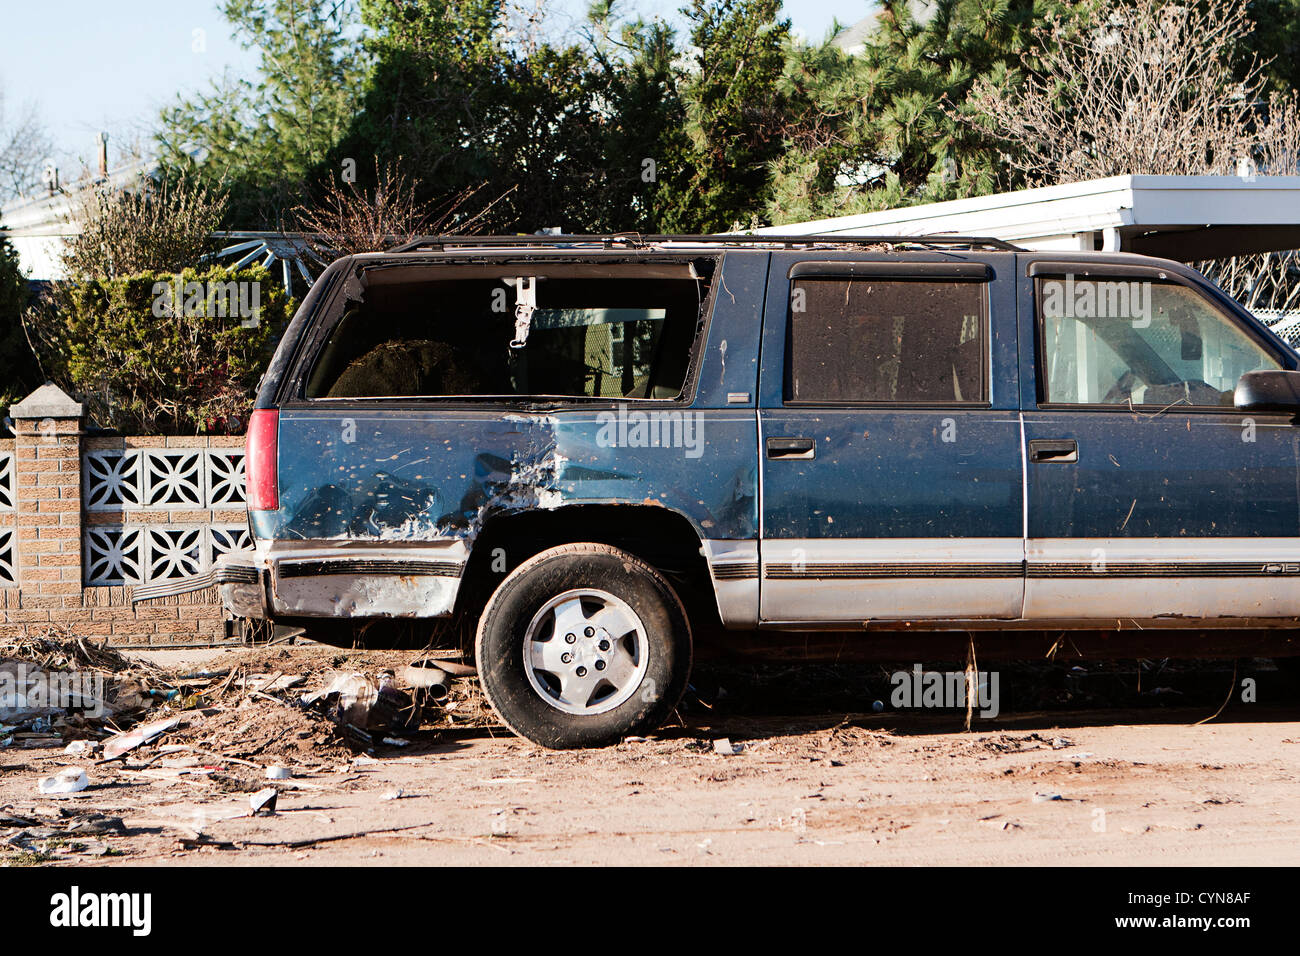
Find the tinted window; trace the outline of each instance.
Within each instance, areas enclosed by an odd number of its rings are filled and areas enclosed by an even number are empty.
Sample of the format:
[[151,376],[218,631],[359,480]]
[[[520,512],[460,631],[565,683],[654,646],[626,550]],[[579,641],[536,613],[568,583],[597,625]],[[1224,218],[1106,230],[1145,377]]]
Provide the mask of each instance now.
[[388,275],[352,289],[308,379],[307,398],[411,397],[416,396],[477,397],[545,396],[673,399],[684,386],[707,292],[707,281],[689,278],[611,278],[539,275],[536,284],[536,304],[524,348],[510,348],[515,333],[516,275],[473,279],[403,279],[392,269]]
[[1279,361],[1248,337],[1236,324],[1193,290],[1182,285],[1141,280],[1061,277],[1040,279],[1036,282],[1043,349],[1042,392],[1045,402],[1073,404],[1232,406],[1236,383],[1246,371],[1281,368]]
[[789,399],[796,402],[899,403],[981,402],[987,400],[985,366],[987,317],[984,302],[984,285],[978,282],[820,278],[797,278],[792,283],[790,331]]

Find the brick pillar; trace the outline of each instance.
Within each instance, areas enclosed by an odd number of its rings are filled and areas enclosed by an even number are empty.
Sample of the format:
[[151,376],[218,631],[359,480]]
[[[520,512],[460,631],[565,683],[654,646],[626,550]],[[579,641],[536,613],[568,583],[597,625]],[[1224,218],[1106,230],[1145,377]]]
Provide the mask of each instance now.
[[71,609],[82,609],[81,450],[83,407],[54,385],[48,383],[8,410],[15,430],[15,473],[17,544],[17,579],[25,619],[70,623],[81,615]]

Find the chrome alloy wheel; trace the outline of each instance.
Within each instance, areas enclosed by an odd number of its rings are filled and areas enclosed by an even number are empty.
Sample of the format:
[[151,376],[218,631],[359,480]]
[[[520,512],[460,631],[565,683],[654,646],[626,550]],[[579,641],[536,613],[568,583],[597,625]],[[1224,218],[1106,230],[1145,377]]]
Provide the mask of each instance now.
[[641,619],[624,600],[600,589],[577,589],[564,592],[549,600],[533,617],[523,639],[524,670],[530,684],[545,702],[563,712],[575,715],[593,715],[607,712],[629,700],[646,675],[648,639]]

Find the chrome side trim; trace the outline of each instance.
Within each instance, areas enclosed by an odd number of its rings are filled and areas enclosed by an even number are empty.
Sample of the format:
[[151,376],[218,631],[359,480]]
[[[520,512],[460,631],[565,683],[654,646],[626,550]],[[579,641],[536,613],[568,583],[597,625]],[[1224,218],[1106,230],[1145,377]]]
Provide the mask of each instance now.
[[714,576],[716,580],[740,580],[750,578],[758,578],[759,568],[758,562],[751,563],[733,564],[720,564],[713,567]]
[[1054,563],[1036,563],[1028,566],[1028,577],[1036,578],[1091,577],[1242,577],[1300,575],[1300,561],[1282,562],[1269,562],[1250,561],[1240,562],[1109,563],[1097,568],[1089,563],[1058,562]]
[[767,621],[802,621],[810,624],[833,621],[956,619],[1016,619],[1023,612],[1025,542],[1019,537],[1000,538],[795,539],[765,540],[762,547],[761,619]]
[[1004,578],[1024,575],[1024,562],[983,564],[959,563],[927,564],[923,563],[888,564],[853,563],[837,564],[807,564],[803,566],[773,563],[766,566],[764,579],[794,579],[799,580],[833,578],[860,579],[895,578],[961,578],[984,577]]
[[1148,618],[1181,618],[1206,621],[1240,618],[1300,618],[1300,538],[1101,538],[1029,539],[1027,547],[1026,620]]
[[131,590],[131,603],[135,604],[143,601],[189,593],[205,589],[216,583],[215,571],[208,571],[203,573],[179,579],[168,580],[152,584],[134,586]]
[[284,561],[278,565],[279,578],[292,578],[322,575],[351,574],[402,575],[426,575],[459,577],[464,569],[464,563],[445,561],[391,560],[360,558],[332,558],[319,560]]
[[260,580],[260,575],[257,569],[251,566],[218,566],[211,571],[216,584],[236,583],[257,584]]

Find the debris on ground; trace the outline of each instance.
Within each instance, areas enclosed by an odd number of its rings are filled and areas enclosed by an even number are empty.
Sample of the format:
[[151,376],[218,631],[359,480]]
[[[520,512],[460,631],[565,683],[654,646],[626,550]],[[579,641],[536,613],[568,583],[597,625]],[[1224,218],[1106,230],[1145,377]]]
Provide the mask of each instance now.
[[413,700],[419,707],[445,699],[449,694],[452,677],[448,672],[428,661],[420,661],[403,668],[398,674],[399,680],[406,686],[410,688]]
[[[1187,732],[1181,711],[1168,726],[1095,729],[1071,713],[991,721],[975,733],[958,733],[960,713],[873,711],[889,673],[820,670],[822,684],[777,680],[778,667],[745,681],[715,663],[730,691],[724,699],[709,685],[710,708],[686,704],[678,721],[595,752],[541,750],[502,732],[463,665],[418,652],[280,645],[211,651],[212,661],[144,671],[150,702],[135,715],[71,727],[72,714],[51,714],[1,736],[13,742],[0,751],[0,865],[98,864],[102,855],[158,864],[254,853],[258,862],[329,862],[378,853],[405,861],[527,852],[580,859],[696,852],[702,840],[719,858],[745,847],[789,846],[780,862],[801,863],[847,841],[854,853],[899,854],[908,863],[947,857],[954,832],[982,853],[1038,852],[1043,834],[1081,833],[1075,845],[1085,859],[1096,853],[1089,828],[1061,828],[1059,814],[1081,804],[1125,807],[1114,828],[1171,835],[1171,807],[1181,807],[1180,834],[1209,819],[1220,829],[1239,826],[1251,799],[1232,782],[1241,774],[1223,735]],[[385,727],[370,734],[371,753],[354,751],[322,702],[303,707],[301,695],[326,692],[342,675],[360,675],[375,694],[387,683],[422,708],[420,733]],[[1281,795],[1296,732],[1286,726],[1257,765]],[[64,800],[39,793],[39,781],[84,770],[89,786]],[[104,743],[137,731],[139,744],[107,760]],[[1223,700],[1217,677],[1232,677],[1230,669],[1205,682],[1209,712]],[[407,669],[451,675],[445,699],[422,693],[438,676]],[[1113,682],[1133,708],[1144,708],[1133,686]],[[681,793],[699,803],[681,824]],[[1167,668],[1151,686],[1187,680]],[[636,814],[636,827],[619,827],[616,814]],[[1089,665],[1094,675],[1112,675],[1120,669]],[[145,729],[159,721],[174,723],[158,734]],[[842,688],[843,710],[826,705]],[[124,674],[142,666],[126,659]]]
[[138,725],[134,729],[118,734],[103,743],[103,759],[107,761],[115,759],[155,739],[180,724],[180,718],[174,716]]
[[125,827],[121,817],[92,810],[79,810],[61,806],[48,805],[21,809],[0,809],[0,847],[17,856],[19,862],[28,863],[54,862],[64,857],[117,855],[110,844],[99,838],[128,836],[132,832]]
[[249,804],[251,810],[254,815],[264,812],[270,814],[275,814],[279,791],[271,787],[256,791],[250,798]]
[[410,694],[397,688],[392,672],[385,672],[373,678],[359,672],[337,674],[323,689],[302,696],[301,701],[305,707],[317,707],[337,725],[347,741],[360,749],[369,749],[383,740],[389,731],[404,731],[419,728],[420,714]]
[[[31,775],[29,794],[47,799],[100,796],[116,804],[136,786],[161,790],[170,806],[179,797],[190,809],[167,812],[146,832],[181,830],[189,839],[218,819],[275,815],[282,794],[345,788],[311,779],[375,762],[376,750],[409,747],[412,733],[423,728],[479,727],[496,723],[468,665],[422,652],[342,650],[320,646],[241,649],[234,667],[168,669],[140,661],[116,650],[48,628],[44,634],[0,640],[0,747],[33,752],[19,769]],[[0,806],[0,864],[41,864],[80,855],[113,855],[112,839],[122,832],[121,819],[100,834],[90,817]],[[232,813],[229,800],[237,794],[244,809]],[[75,691],[51,696],[49,688]]]
[[84,769],[75,767],[71,767],[60,771],[53,775],[39,780],[39,793],[46,795],[64,795],[76,793],[86,789],[89,785],[89,780]]
[[40,637],[27,634],[0,640],[0,726],[4,727],[3,735],[16,741],[27,739],[23,734],[72,739],[98,736],[105,726],[131,723],[156,706],[175,698],[176,692],[156,667],[127,659],[117,651],[80,638],[63,637],[53,627]]
[[[165,749],[171,759],[203,760],[222,767],[246,763],[268,779],[289,779],[295,765],[314,767],[335,764],[357,752],[410,743],[401,736],[424,726],[477,726],[495,722],[476,688],[462,687],[475,668],[456,661],[430,657],[427,652],[341,652],[335,648],[249,649],[236,667],[170,671],[130,657],[112,648],[50,628],[38,636],[28,633],[0,641],[0,747],[31,749],[61,747],[68,757],[103,762],[159,759]],[[286,777],[271,776],[266,767],[277,766]],[[304,685],[320,688],[303,696]],[[55,698],[48,690],[63,688]]]

